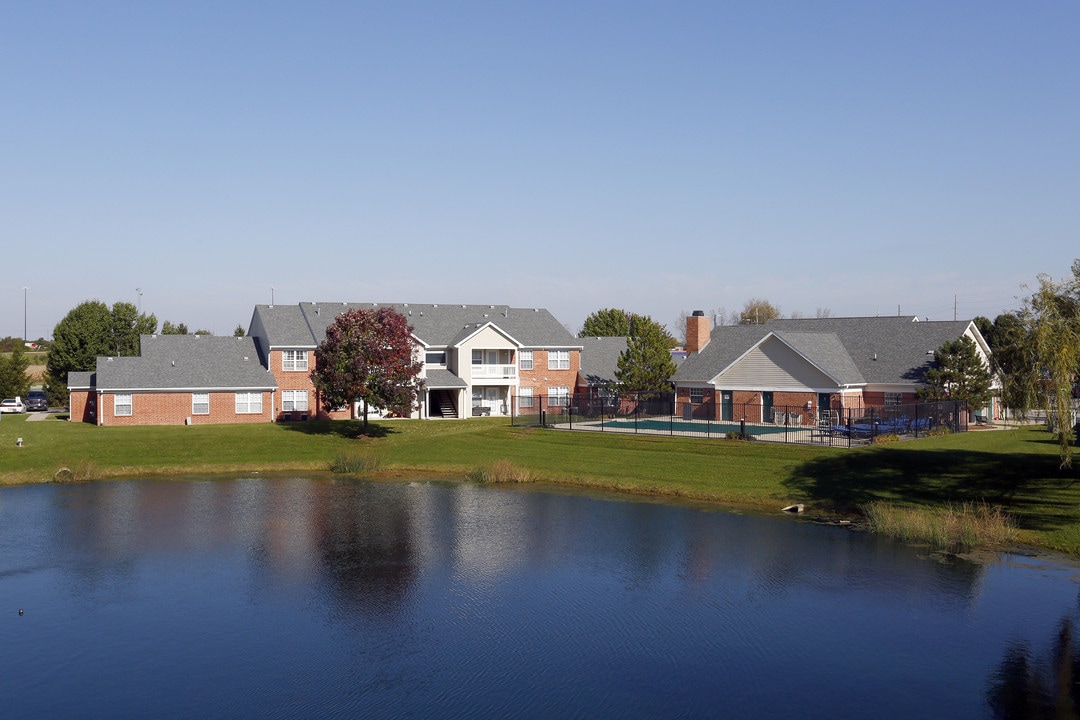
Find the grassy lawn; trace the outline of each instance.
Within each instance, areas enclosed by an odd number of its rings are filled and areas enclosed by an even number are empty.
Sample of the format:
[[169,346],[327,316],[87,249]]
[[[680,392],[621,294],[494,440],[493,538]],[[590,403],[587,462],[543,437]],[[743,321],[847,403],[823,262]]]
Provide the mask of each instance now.
[[[448,474],[460,476],[503,459],[528,470],[533,479],[623,492],[684,497],[727,504],[777,508],[800,501],[815,513],[853,514],[872,500],[893,500],[901,504],[931,507],[951,502],[982,501],[1002,506],[1017,520],[1024,541],[1080,555],[1080,472],[1058,470],[1057,445],[1048,433],[1035,429],[979,432],[850,450],[748,442],[569,432],[510,427],[504,419],[475,419],[464,421],[398,421],[374,423],[368,436],[360,436],[361,424],[351,422],[283,424],[102,428],[50,419],[38,423],[10,414],[0,421],[0,483],[49,481],[61,466],[95,478],[159,474],[326,470],[338,454],[377,454],[385,472],[395,475]],[[24,447],[16,448],[16,437],[24,438]]]

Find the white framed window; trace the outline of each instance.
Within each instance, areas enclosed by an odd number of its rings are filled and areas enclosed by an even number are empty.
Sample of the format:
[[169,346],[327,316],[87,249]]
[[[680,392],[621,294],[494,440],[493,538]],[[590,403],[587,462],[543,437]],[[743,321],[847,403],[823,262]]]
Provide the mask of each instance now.
[[522,370],[533,370],[534,368],[533,350],[521,350],[519,353],[519,368]]
[[900,393],[888,393],[884,393],[884,404],[888,407],[894,407],[902,405],[903,395]]
[[570,370],[570,350],[548,350],[548,370]]
[[283,371],[304,371],[308,370],[308,356],[306,351],[302,350],[282,350],[282,367]]
[[425,363],[431,365],[441,365],[445,366],[447,363],[447,355],[446,351],[434,351],[425,353]]
[[689,399],[692,404],[702,404],[704,396],[704,388],[697,388],[691,387],[689,390]]
[[132,394],[128,393],[118,393],[114,395],[114,416],[132,416]]
[[286,412],[299,411],[308,411],[308,393],[304,390],[282,390],[282,411]]
[[569,406],[570,392],[568,387],[550,387],[548,390],[548,401],[549,407],[565,406]]
[[518,389],[519,407],[526,408],[534,407],[534,388],[530,387],[523,387]]
[[210,404],[209,393],[192,393],[192,415],[206,415],[210,413]]
[[257,414],[262,412],[262,393],[256,392],[237,392],[235,396],[235,412],[238,414]]

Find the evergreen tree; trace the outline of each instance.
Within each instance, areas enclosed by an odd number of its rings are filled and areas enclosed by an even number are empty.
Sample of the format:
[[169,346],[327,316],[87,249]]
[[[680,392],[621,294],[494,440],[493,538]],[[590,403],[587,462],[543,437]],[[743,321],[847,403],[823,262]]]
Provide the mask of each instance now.
[[992,396],[993,375],[980,355],[974,341],[965,336],[957,340],[947,342],[934,352],[934,367],[927,371],[926,376],[927,387],[919,390],[919,397],[926,400],[961,400],[967,402],[969,410],[974,411],[986,405]]
[[664,327],[647,316],[638,318],[630,329],[631,333],[627,341],[627,349],[619,357],[615,375],[622,392],[633,393],[654,393],[670,390],[670,380],[676,369],[670,353],[670,338]]
[[9,356],[0,356],[0,398],[24,397],[30,389],[30,379],[27,373],[30,362],[21,343],[14,346]]

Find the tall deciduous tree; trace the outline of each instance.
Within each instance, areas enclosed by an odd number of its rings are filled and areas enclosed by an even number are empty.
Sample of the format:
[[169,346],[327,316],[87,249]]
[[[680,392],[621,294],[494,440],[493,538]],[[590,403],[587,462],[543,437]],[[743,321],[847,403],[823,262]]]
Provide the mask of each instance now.
[[111,309],[101,301],[93,300],[84,302],[72,309],[54,328],[46,366],[47,370],[46,380],[51,402],[66,403],[68,373],[74,371],[94,371],[98,356],[133,356],[139,353],[139,335],[155,333],[157,325],[156,316],[139,313],[136,307],[130,303],[118,302]]
[[1080,258],[1072,264],[1072,277],[1057,283],[1048,275],[1039,276],[1039,289],[1027,303],[1024,312],[1024,319],[1032,340],[1037,371],[1033,379],[1036,393],[1040,398],[1058,437],[1062,468],[1071,467],[1072,453],[1070,442],[1074,427],[1073,388],[1080,372]]
[[316,365],[311,374],[312,381],[319,392],[322,406],[327,411],[358,402],[363,403],[363,420],[366,428],[369,408],[411,411],[424,384],[417,377],[423,364],[414,357],[414,342],[411,336],[412,328],[405,317],[391,308],[383,307],[376,309],[357,309],[339,315],[326,332],[326,338],[315,351]]
[[957,340],[946,342],[934,352],[935,366],[926,372],[927,387],[919,391],[920,398],[928,400],[959,400],[966,401],[970,410],[974,411],[986,405],[992,396],[993,379],[991,372],[980,355],[974,341],[964,336]]
[[747,300],[742,309],[738,315],[738,324],[762,324],[770,320],[781,318],[782,316],[780,308],[771,304],[768,300],[760,298],[752,298]]

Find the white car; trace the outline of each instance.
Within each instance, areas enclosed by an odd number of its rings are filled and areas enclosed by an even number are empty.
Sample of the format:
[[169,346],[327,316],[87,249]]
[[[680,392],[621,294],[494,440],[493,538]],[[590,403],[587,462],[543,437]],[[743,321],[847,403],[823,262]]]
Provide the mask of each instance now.
[[17,397],[13,399],[4,399],[0,404],[0,413],[25,413],[25,408],[21,398]]

